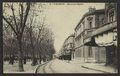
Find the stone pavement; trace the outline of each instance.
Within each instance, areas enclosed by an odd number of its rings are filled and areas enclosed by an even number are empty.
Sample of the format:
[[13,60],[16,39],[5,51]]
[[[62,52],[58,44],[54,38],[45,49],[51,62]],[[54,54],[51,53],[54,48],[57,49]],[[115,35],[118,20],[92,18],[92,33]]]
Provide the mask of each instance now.
[[115,68],[109,66],[105,66],[105,63],[86,63],[81,66],[88,69],[90,69],[103,72],[108,73],[117,73],[117,71],[115,71]]
[[84,58],[76,58],[71,61],[69,62],[72,64],[77,64],[75,65],[82,66],[84,68],[85,68],[89,69],[103,72],[108,73],[117,73],[117,70],[114,68],[109,66],[105,66],[105,63],[94,63],[96,62],[88,63],[84,62]]

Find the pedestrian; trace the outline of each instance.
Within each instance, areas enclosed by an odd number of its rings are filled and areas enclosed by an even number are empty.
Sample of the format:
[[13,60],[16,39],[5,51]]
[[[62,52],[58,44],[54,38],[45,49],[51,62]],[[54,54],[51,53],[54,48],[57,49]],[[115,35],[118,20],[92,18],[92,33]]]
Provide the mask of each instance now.
[[26,64],[26,57],[24,57],[24,64]]

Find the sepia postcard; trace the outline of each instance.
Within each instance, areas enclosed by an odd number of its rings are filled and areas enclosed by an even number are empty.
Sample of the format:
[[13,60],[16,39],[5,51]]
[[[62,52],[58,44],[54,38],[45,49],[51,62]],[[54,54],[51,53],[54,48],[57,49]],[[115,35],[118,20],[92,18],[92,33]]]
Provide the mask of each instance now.
[[117,3],[111,2],[105,2],[101,3],[97,2],[93,3],[83,2],[3,2],[2,4],[3,18],[2,16],[3,24],[3,74],[16,73],[20,73],[41,74],[46,73],[44,74],[53,73],[75,73],[80,74],[84,73],[95,74],[117,74],[118,72],[118,68],[117,63],[118,59],[117,48],[118,47],[117,40],[118,39],[117,32]]

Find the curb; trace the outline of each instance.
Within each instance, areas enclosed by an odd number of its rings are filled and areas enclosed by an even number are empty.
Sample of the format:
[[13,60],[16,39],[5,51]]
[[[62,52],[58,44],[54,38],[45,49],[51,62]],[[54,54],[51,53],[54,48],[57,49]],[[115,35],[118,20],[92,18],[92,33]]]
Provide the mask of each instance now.
[[46,62],[37,66],[35,70],[35,74],[37,74],[37,70],[40,69],[38,68],[48,63],[49,61]]
[[87,67],[82,65],[81,67],[88,69],[89,69],[102,72],[107,73],[112,73],[110,72],[109,72],[97,69]]
[[[48,63],[49,62],[53,61],[51,59],[50,61],[46,61],[46,62],[37,66],[35,70],[35,74],[37,74],[37,70],[40,69],[38,68]],[[54,58],[53,60],[55,60]]]

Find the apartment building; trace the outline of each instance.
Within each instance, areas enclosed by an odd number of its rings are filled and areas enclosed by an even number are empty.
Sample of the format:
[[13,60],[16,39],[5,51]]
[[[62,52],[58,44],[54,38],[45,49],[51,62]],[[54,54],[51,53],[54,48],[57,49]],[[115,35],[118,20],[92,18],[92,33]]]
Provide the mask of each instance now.
[[[100,25],[102,27],[100,27],[91,33],[86,35],[86,38],[84,39],[85,45],[94,46],[101,47],[105,47],[106,49],[106,65],[111,65],[116,66],[117,64],[117,4],[115,3],[106,3],[105,6],[105,12],[104,23]],[[91,43],[95,42],[94,43],[94,44]]]
[[82,18],[78,24],[75,28],[75,57],[79,57],[84,59],[85,62],[105,62],[106,58],[105,60],[106,56],[105,58],[106,54],[105,49],[104,47],[96,47],[87,45],[83,45],[86,43],[84,40],[88,34],[93,33],[91,32],[97,29],[97,28],[101,26],[101,24],[105,23],[104,22],[104,18],[105,12],[104,14],[104,9],[101,9],[97,10],[94,8],[89,8],[89,11],[88,12],[84,14]]
[[[61,54],[65,56],[65,59],[67,57],[71,59],[70,60],[74,58],[74,34],[72,34],[66,38],[61,49]],[[70,57],[68,57],[68,56],[69,56]]]

